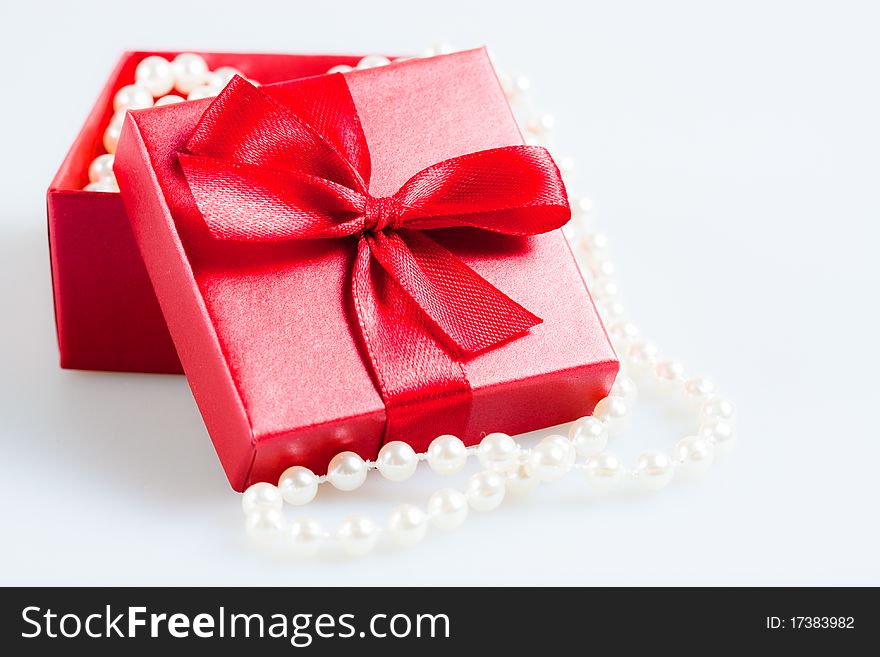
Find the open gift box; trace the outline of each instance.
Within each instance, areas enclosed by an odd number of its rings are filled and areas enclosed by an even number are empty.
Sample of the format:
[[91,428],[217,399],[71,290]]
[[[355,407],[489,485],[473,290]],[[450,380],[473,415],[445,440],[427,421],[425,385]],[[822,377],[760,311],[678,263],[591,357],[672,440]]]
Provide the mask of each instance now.
[[[406,333],[419,321],[402,301],[396,283],[375,279],[378,264],[363,253],[365,241],[390,239],[383,227],[409,236],[397,209],[381,204],[416,173],[437,163],[482,151],[522,145],[522,138],[485,50],[472,50],[433,58],[409,60],[384,67],[292,81],[256,89],[237,78],[216,98],[128,113],[114,168],[135,237],[193,393],[232,486],[239,491],[258,481],[275,481],[284,469],[297,463],[322,474],[333,455],[350,449],[366,459],[374,459],[384,441],[403,440],[422,451],[437,434],[454,433],[472,445],[488,432],[522,433],[586,416],[611,387],[619,364],[561,230],[516,236],[465,227],[420,230],[483,280],[543,320],[481,349],[435,358],[436,345],[446,344],[429,329],[414,338]],[[341,233],[331,226],[317,239],[266,238],[267,233],[293,231],[304,216],[283,203],[287,194],[314,194],[327,204],[325,190],[355,198],[336,183],[303,175],[264,193],[252,190],[239,165],[198,183],[191,159],[193,144],[233,100],[246,114],[236,119],[250,142],[206,141],[209,154],[218,148],[249,158],[252,151],[273,151],[278,141],[296,134],[317,148],[313,166],[344,153],[361,161],[360,169],[340,173],[369,187],[365,211],[350,213],[349,225],[362,226],[362,233]],[[225,208],[245,225],[254,239],[218,238],[213,206],[244,183],[238,202]],[[279,182],[271,162],[249,168],[249,176]],[[269,130],[265,121],[274,112],[292,123]],[[287,222],[271,229],[268,204]],[[282,151],[275,159],[305,158],[308,153]],[[442,269],[432,281],[448,285],[451,271]],[[412,356],[395,352],[396,340],[407,342]],[[486,322],[507,322],[509,309]],[[464,316],[447,317],[455,332]],[[389,375],[400,393],[388,397]],[[302,191],[298,186],[308,183],[325,191]],[[367,297],[362,296],[364,279],[373,282]],[[442,293],[457,295],[455,279]],[[339,127],[347,122],[360,126],[347,133]],[[459,193],[473,184],[465,175]],[[484,184],[484,194],[499,193]],[[511,197],[524,192],[509,187]]]
[[[117,63],[51,184],[47,193],[48,227],[57,333],[61,367],[78,369],[178,373],[182,371],[175,349],[132,234],[119,193],[84,191],[90,161],[103,152],[102,135],[113,113],[112,98],[121,87],[134,82],[137,63],[151,54],[173,59],[178,52],[125,52]],[[353,56],[234,53],[200,53],[212,70],[222,66],[233,66],[260,83],[270,83],[321,74],[337,64],[355,65],[361,57]]]

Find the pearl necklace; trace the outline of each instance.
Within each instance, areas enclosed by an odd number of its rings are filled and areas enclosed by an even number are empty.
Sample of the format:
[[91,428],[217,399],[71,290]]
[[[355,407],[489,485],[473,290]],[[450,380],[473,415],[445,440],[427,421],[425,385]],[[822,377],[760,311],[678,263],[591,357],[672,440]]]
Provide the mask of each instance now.
[[[551,434],[533,448],[522,447],[506,433],[490,433],[475,447],[466,447],[458,437],[446,434],[433,440],[426,453],[417,454],[407,443],[396,441],[383,445],[375,461],[364,460],[354,452],[340,452],[329,462],[327,475],[317,476],[305,466],[291,466],[281,476],[277,486],[263,481],[250,486],[242,496],[246,530],[251,537],[262,542],[282,542],[289,553],[308,557],[328,546],[353,556],[368,554],[385,534],[392,544],[408,548],[422,541],[430,526],[441,531],[460,527],[471,511],[486,512],[499,507],[508,492],[527,492],[542,482],[557,481],[572,470],[581,471],[594,491],[608,492],[628,481],[653,492],[668,486],[678,469],[699,474],[711,467],[715,454],[727,452],[735,442],[735,407],[717,394],[713,383],[704,377],[689,377],[680,361],[660,359],[656,345],[639,337],[639,329],[626,318],[613,277],[615,267],[607,255],[607,238],[590,227],[591,200],[571,195],[572,221],[563,228],[613,343],[627,370],[653,378],[660,387],[682,398],[696,416],[697,432],[678,441],[671,456],[659,451],[643,452],[629,469],[607,449],[608,439],[623,432],[639,392],[633,379],[620,372],[608,396],[598,402],[592,416],[580,418],[570,425],[567,436]],[[285,524],[282,512],[284,502],[299,507],[314,500],[319,486],[327,483],[344,492],[358,489],[371,471],[378,471],[386,480],[403,481],[411,477],[422,460],[441,476],[458,473],[471,455],[475,455],[483,469],[469,478],[464,489],[443,488],[430,495],[426,510],[408,503],[398,506],[391,513],[384,528],[363,514],[346,518],[334,534],[326,531],[315,518],[301,517]],[[528,113],[524,123],[527,144],[544,145],[554,123],[551,115],[535,113],[529,94],[529,79],[522,77],[511,78],[498,74],[511,105]],[[358,64],[359,69],[392,63],[382,56],[369,56]],[[565,156],[557,161],[564,176],[573,169],[573,160]],[[427,52],[428,56],[452,51],[442,45]],[[345,72],[352,67],[338,65],[327,72]]]

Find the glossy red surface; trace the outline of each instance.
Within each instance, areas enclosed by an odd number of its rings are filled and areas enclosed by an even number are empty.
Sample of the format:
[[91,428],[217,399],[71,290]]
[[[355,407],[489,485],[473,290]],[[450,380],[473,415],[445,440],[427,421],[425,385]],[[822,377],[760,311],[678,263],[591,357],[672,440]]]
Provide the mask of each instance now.
[[[346,448],[373,459],[382,443],[385,412],[353,335],[347,288],[353,255],[352,244],[341,240],[264,245],[220,243],[209,237],[175,157],[210,100],[130,113],[116,160],[116,172],[136,237],[194,395],[233,488],[239,490],[258,480],[274,481],[283,469],[298,462],[322,473],[332,455]],[[611,386],[619,365],[561,231],[530,238],[504,238],[467,229],[452,229],[431,234],[484,278],[545,319],[525,336],[474,357],[464,365],[473,389],[473,412],[463,439],[471,445],[488,431],[519,433],[567,421],[588,413]],[[372,194],[379,195],[393,191],[416,171],[437,161],[483,149],[523,142],[485,51],[477,50],[345,74],[362,120],[373,163]],[[283,98],[307,92],[312,80],[271,86],[271,93]],[[429,438],[421,435],[410,440],[418,450],[425,447]]]
[[[87,169],[92,159],[103,152],[102,133],[112,115],[112,98],[119,88],[134,81],[134,68],[143,57],[156,53],[172,59],[178,52],[125,52],[116,65],[47,192],[48,223],[56,321],[61,367],[79,369],[178,373],[182,371],[175,349],[139,253],[119,194],[81,191],[88,182]],[[225,53],[201,53],[212,69],[226,65],[235,66],[254,79],[267,83],[316,75],[339,63],[356,64],[358,56]]]

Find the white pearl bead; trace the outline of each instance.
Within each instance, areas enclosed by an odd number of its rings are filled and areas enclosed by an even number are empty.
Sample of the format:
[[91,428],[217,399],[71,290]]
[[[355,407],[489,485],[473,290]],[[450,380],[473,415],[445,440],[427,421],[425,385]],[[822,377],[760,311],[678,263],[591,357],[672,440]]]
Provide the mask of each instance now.
[[644,341],[637,341],[628,347],[626,351],[626,358],[630,365],[637,369],[643,369],[652,368],[658,357],[658,348],[652,343]]
[[170,62],[166,59],[160,56],[149,56],[140,61],[136,68],[135,75],[136,82],[150,92],[152,96],[157,97],[162,96],[169,93],[173,88],[175,79]]
[[575,167],[575,160],[570,156],[563,156],[558,160],[557,164],[561,174],[564,176],[571,174]]
[[212,85],[206,85],[208,84],[197,87],[186,96],[188,101],[214,97],[218,95],[220,91],[220,89]]
[[477,453],[478,460],[485,470],[500,473],[505,473],[514,469],[517,465],[518,449],[515,440],[505,433],[491,433],[484,437],[478,446]]
[[117,112],[121,110],[132,109],[141,109],[148,108],[153,106],[153,95],[143,87],[139,85],[134,84],[123,86],[115,95],[113,101],[113,109]]
[[116,152],[118,141],[120,137],[125,117],[126,110],[120,110],[113,115],[103,135],[103,144],[107,152],[113,154]]
[[658,490],[664,487],[670,483],[672,479],[674,471],[672,459],[660,452],[653,451],[644,453],[638,457],[636,467],[636,471],[638,483],[644,488],[648,490]]
[[392,511],[389,521],[389,536],[394,543],[402,547],[410,547],[418,543],[424,538],[427,528],[427,517],[421,509],[411,504],[402,504]]
[[514,78],[512,82],[512,87],[513,91],[517,94],[523,94],[528,92],[531,87],[531,82],[529,78],[521,75]]
[[679,441],[676,447],[675,456],[677,460],[685,470],[693,472],[705,472],[712,464],[714,456],[713,446],[709,441],[699,436],[690,436]]
[[445,54],[449,54],[456,51],[452,45],[445,43],[439,42],[433,44],[424,51],[426,57],[430,57]]
[[617,296],[619,292],[619,288],[615,282],[609,279],[598,279],[590,286],[590,290],[593,294],[594,298],[605,301],[613,298]]
[[634,381],[630,378],[623,374],[619,373],[608,395],[613,396],[623,397],[627,402],[631,406],[638,400],[638,389]]
[[583,417],[574,422],[569,429],[569,437],[574,448],[578,456],[585,457],[599,453],[605,450],[608,440],[608,435],[607,430],[603,422],[596,418],[592,417]]
[[351,556],[360,556],[366,554],[374,548],[378,539],[378,529],[374,522],[365,516],[353,515],[344,521],[337,533],[337,538],[343,550]]
[[522,495],[532,491],[539,485],[539,480],[529,474],[528,467],[524,464],[518,464],[512,472],[508,473],[505,481],[506,491],[513,494]]
[[617,321],[608,328],[609,335],[616,341],[623,342],[627,342],[635,340],[639,334],[639,330],[637,326],[631,322],[625,321]]
[[701,415],[704,420],[716,419],[725,420],[731,423],[735,420],[736,413],[734,405],[730,401],[720,398],[713,398],[704,402],[701,408]]
[[434,439],[429,446],[427,453],[428,463],[432,470],[443,475],[450,475],[459,472],[466,463],[468,455],[464,444],[458,437],[451,435],[443,435]]
[[493,472],[484,471],[473,475],[467,482],[466,495],[470,506],[477,511],[488,511],[494,509],[503,501],[505,494],[505,485],[503,477]]
[[313,556],[319,552],[325,541],[326,535],[320,524],[315,520],[311,518],[297,518],[291,523],[286,532],[286,539],[291,552],[298,556]]
[[736,435],[734,426],[731,422],[718,418],[711,418],[703,421],[699,430],[698,435],[710,442],[720,454],[727,454],[733,447],[736,441]]
[[542,113],[537,119],[536,123],[540,130],[547,131],[552,130],[555,126],[555,118],[552,114],[546,113]]
[[714,396],[715,392],[715,386],[711,380],[701,377],[696,377],[687,380],[684,384],[684,391],[687,398],[694,401],[701,402]]
[[591,234],[586,237],[583,243],[584,247],[585,248],[592,252],[602,251],[608,248],[609,240],[605,234],[596,232]]
[[333,457],[328,465],[327,480],[336,488],[343,491],[351,491],[360,487],[365,481],[367,474],[367,466],[363,459],[354,452],[347,451],[340,453]]
[[360,60],[357,65],[357,69],[368,69],[387,65],[391,63],[388,58],[380,55],[368,55]]
[[346,73],[353,70],[353,66],[342,64],[331,67],[327,72],[328,74],[339,73]]
[[555,123],[555,119],[552,114],[545,113],[538,115],[532,115],[527,118],[525,122],[525,127],[528,132],[539,134],[551,131],[554,127]]
[[622,465],[617,457],[610,453],[605,452],[588,457],[584,464],[584,472],[587,479],[593,488],[598,491],[604,492],[612,490],[619,485],[623,478],[624,472]]
[[599,401],[596,405],[593,412],[593,416],[603,422],[606,426],[610,437],[615,437],[621,434],[626,428],[629,418],[629,407],[624,397],[610,396]]
[[573,466],[577,456],[577,453],[575,448],[571,441],[565,435],[554,434],[544,438],[541,442],[551,444],[549,443],[557,444],[565,453],[565,457],[564,466],[567,472]]
[[[577,245],[581,238],[581,232],[579,227],[576,222],[570,221],[561,228],[561,231],[573,249]],[[534,139],[534,143],[528,143],[525,145],[540,145],[540,140]]]
[[271,508],[281,510],[283,503],[283,499],[279,490],[277,487],[267,482],[258,482],[247,488],[242,495],[242,505],[243,511],[247,514],[252,512],[259,508]]
[[613,299],[605,301],[597,301],[596,306],[597,310],[604,322],[609,322],[619,319],[625,315],[625,307],[620,301]]
[[292,466],[284,471],[280,477],[278,487],[284,500],[289,504],[298,506],[307,504],[313,500],[318,490],[318,480],[316,475],[308,468],[301,466]]
[[467,497],[458,490],[449,488],[436,491],[428,500],[428,514],[433,525],[439,529],[446,530],[451,530],[461,525],[467,517],[469,508]]
[[114,155],[106,153],[95,158],[89,166],[88,174],[91,182],[96,182],[113,176],[113,169]]
[[570,203],[573,213],[578,217],[582,217],[590,213],[593,208],[593,200],[585,196],[581,196]]
[[684,381],[685,374],[685,370],[684,366],[681,362],[673,360],[669,360],[658,363],[655,367],[654,372],[657,379],[663,384],[669,386],[675,385]]
[[403,481],[409,478],[415,473],[418,463],[418,457],[411,446],[401,441],[393,441],[386,444],[380,449],[377,459],[377,467],[382,476],[392,481]]
[[615,264],[609,259],[602,255],[592,255],[587,262],[587,266],[591,274],[597,278],[607,278],[612,277],[615,273]]
[[271,507],[258,507],[247,514],[245,520],[245,526],[248,536],[256,540],[267,542],[276,539],[283,526],[283,516],[279,509]]
[[199,55],[192,53],[182,53],[175,58],[171,64],[175,80],[175,88],[182,94],[188,94],[198,87],[204,84],[208,78],[209,69],[204,59]]
[[103,144],[108,153],[115,153],[117,148],[119,138],[121,134],[121,127],[112,125],[109,125],[105,131],[103,137]]
[[224,87],[237,75],[244,77],[238,69],[230,66],[222,66],[224,67],[219,67],[209,74],[207,80],[209,85],[221,89]]
[[543,440],[531,450],[526,466],[528,473],[540,481],[554,481],[559,479],[570,469],[574,450],[570,442],[563,438],[567,445],[551,436]]
[[174,104],[182,102],[185,100],[183,97],[173,94],[169,94],[162,97],[156,100],[155,105],[156,107]]

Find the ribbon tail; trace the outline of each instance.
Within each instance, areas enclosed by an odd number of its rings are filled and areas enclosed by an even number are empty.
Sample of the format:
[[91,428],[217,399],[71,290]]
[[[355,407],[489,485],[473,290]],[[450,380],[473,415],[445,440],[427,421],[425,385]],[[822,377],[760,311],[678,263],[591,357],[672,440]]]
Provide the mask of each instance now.
[[540,323],[541,319],[510,298],[479,275],[449,251],[421,232],[402,230],[394,233],[381,232],[366,237],[374,256],[427,317],[446,345],[457,355],[472,355],[512,339]]
[[408,294],[373,257],[366,238],[361,237],[352,273],[352,296],[356,323],[374,380],[386,407],[385,441],[405,440],[418,451],[424,451],[436,436],[445,434],[464,435],[470,418],[472,392],[463,367],[437,339],[425,315]]

